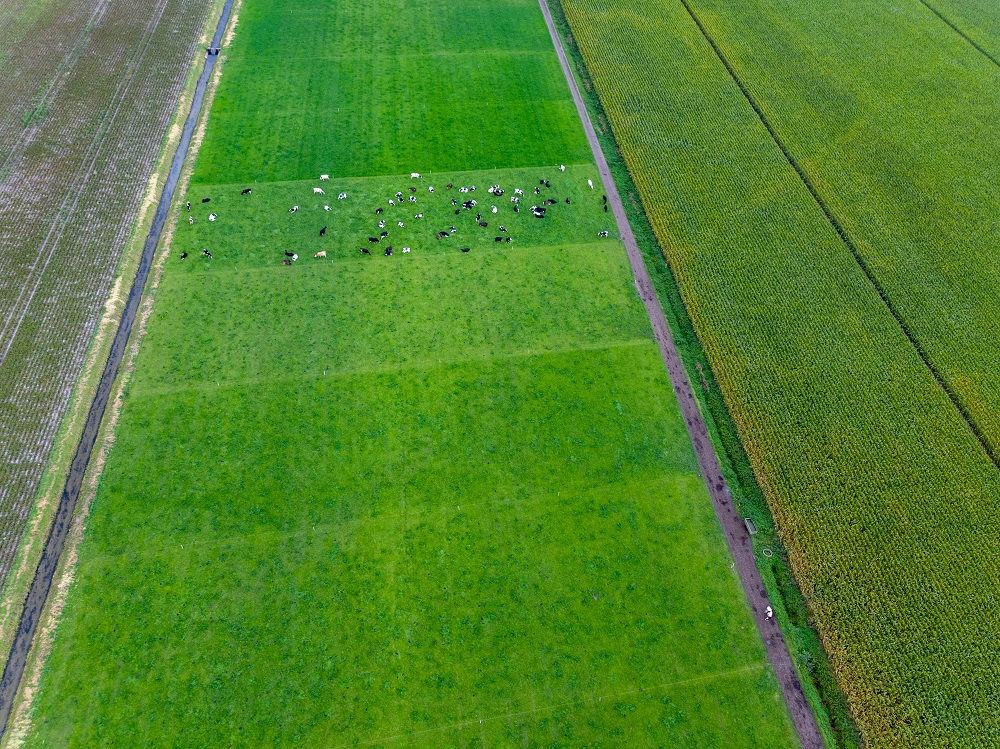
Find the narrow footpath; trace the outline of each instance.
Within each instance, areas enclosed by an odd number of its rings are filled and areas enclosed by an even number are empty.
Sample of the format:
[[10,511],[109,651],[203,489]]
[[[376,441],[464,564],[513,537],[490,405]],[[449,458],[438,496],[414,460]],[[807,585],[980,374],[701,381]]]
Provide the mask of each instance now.
[[751,540],[743,519],[736,513],[718,461],[652,284],[607,163],[552,18],[546,0],[538,0],[601,176],[602,182],[628,255],[638,293],[644,304],[693,444],[701,472],[706,482],[714,509],[723,530],[739,576],[803,749],[824,749],[823,742],[793,665],[784,639],[776,620],[766,618],[766,610],[770,603],[755,562]]
[[200,113],[208,83],[218,57],[217,53],[230,16],[233,0],[226,0],[203,70],[197,84],[191,107],[157,209],[149,234],[145,242],[139,266],[80,440],[49,536],[26,599],[19,626],[0,681],[0,738],[4,734],[35,634],[65,542],[84,477],[113,386],[119,371],[149,274],[157,247]]

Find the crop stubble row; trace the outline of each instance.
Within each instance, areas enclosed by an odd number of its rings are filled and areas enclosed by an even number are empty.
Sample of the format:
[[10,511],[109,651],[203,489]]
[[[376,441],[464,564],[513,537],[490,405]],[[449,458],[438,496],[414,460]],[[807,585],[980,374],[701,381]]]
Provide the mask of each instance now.
[[[19,158],[0,185],[0,328],[0,352],[6,351],[0,369],[0,581],[5,579],[54,437],[89,344],[118,263],[145,194],[149,175],[160,150],[208,8],[207,0],[153,0],[139,4],[111,1],[104,9],[58,89],[48,113],[36,125]],[[67,47],[77,40],[80,29],[60,28],[72,38]]]

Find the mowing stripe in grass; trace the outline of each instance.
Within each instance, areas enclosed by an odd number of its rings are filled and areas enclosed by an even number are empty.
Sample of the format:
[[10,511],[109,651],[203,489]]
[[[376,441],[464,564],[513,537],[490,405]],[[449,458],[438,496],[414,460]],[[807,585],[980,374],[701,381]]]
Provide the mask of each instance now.
[[823,749],[824,744],[813,713],[803,691],[778,622],[764,612],[770,610],[769,602],[742,519],[735,513],[720,465],[670,332],[605,157],[581,95],[546,0],[538,0],[594,157],[632,268],[637,291],[644,305],[679,405],[716,513],[767,652],[800,742],[804,749]]
[[[592,695],[588,698],[548,705],[530,709],[471,719],[437,727],[411,732],[381,737],[360,743],[361,746],[371,746],[427,734],[445,732],[454,729],[483,724],[487,722],[495,722],[584,705],[593,705],[606,699],[613,700],[661,691],[667,691],[680,687],[744,675],[764,668],[765,664],[759,663],[685,679],[626,690]],[[353,742],[334,745],[325,749],[342,749],[359,745]]]
[[[87,418],[53,524],[24,606],[19,626],[0,681],[0,737],[4,735],[34,636],[63,549],[75,506],[98,432],[131,332],[159,240],[201,108],[208,82],[217,57],[207,55],[178,147],[172,163],[118,330]],[[233,0],[226,0],[212,45],[218,47],[228,21]]]
[[975,49],[989,60],[994,65],[1000,68],[1000,61],[992,55],[964,32],[954,23],[933,6],[926,0],[918,0],[923,5],[961,37]]
[[743,82],[729,61],[687,0],[679,0],[756,115],[812,197],[842,241],[922,361],[963,419],[995,467],[1000,471],[1000,457],[996,453],[979,425],[953,389],[931,361],[929,356],[879,282],[841,222],[820,194],[810,178],[783,141],[769,121],[758,102]]

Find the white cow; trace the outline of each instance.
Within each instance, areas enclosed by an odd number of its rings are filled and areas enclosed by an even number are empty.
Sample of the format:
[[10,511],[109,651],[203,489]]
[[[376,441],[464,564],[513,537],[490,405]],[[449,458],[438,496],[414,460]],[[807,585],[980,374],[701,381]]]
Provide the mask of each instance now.
[[342,200],[347,198],[347,193],[345,192],[338,194],[338,200]]
[[327,255],[326,251],[319,251],[321,252],[317,252],[314,256],[316,258],[325,258]]
[[332,208],[328,205],[324,205],[324,210],[326,211],[330,211],[331,209]]
[[560,171],[564,172],[566,168],[565,165],[560,165]]
[[414,172],[410,174],[410,177],[413,179],[418,179],[422,176],[418,173]]
[[591,179],[588,179],[587,181],[590,188],[590,189],[594,189],[593,183]]
[[321,174],[320,176],[320,180],[322,181],[326,181],[329,180],[329,175],[327,174]]
[[325,194],[324,190],[321,188],[313,188],[314,195],[315,194]]
[[217,214],[213,213],[208,216],[208,220],[212,222],[216,221],[217,218]]

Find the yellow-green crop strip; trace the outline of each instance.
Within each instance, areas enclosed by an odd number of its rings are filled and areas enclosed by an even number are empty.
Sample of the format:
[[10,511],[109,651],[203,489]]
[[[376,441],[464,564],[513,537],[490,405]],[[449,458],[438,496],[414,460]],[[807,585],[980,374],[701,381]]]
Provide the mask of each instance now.
[[[1000,649],[990,631],[998,611],[1000,482],[996,467],[941,384],[950,389],[988,440],[995,440],[995,344],[987,334],[995,276],[995,191],[990,184],[998,141],[984,123],[995,118],[997,68],[920,3],[768,3],[565,0],[566,14],[729,408],[782,534],[845,693],[868,746],[995,746],[1000,739]],[[878,290],[781,147],[785,147],[850,237],[879,286]]]

